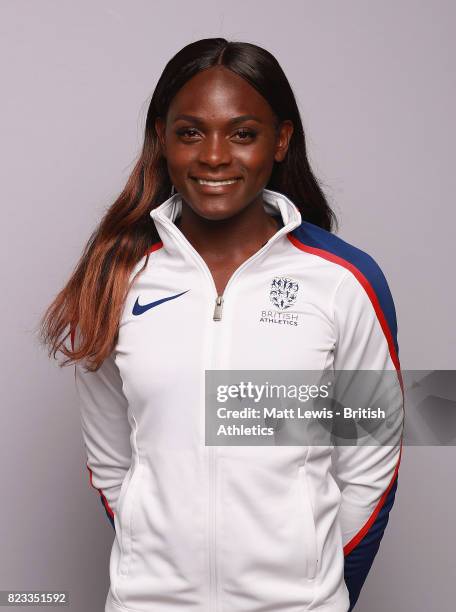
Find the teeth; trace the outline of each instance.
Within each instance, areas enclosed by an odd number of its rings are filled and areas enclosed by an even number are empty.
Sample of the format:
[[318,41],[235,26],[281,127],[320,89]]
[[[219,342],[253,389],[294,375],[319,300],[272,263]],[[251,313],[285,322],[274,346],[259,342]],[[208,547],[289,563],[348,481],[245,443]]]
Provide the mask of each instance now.
[[218,186],[219,185],[226,185],[235,183],[238,179],[219,181],[212,181],[200,179],[197,179],[198,183],[204,185]]

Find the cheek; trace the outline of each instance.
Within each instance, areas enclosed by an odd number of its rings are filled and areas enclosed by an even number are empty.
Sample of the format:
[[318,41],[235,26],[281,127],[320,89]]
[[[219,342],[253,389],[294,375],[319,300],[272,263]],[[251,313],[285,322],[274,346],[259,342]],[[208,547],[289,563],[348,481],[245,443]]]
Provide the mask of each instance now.
[[245,157],[243,164],[251,179],[257,179],[258,181],[267,180],[271,174],[274,162],[273,156],[263,150]]
[[262,138],[260,137],[254,146],[250,146],[243,148],[239,147],[235,154],[236,154],[239,161],[244,165],[246,169],[250,170],[255,173],[261,173],[272,168],[274,161],[274,147],[269,138]]
[[188,167],[194,160],[197,155],[195,149],[191,147],[173,146],[168,149],[167,164],[169,170],[175,173],[180,173],[185,172]]

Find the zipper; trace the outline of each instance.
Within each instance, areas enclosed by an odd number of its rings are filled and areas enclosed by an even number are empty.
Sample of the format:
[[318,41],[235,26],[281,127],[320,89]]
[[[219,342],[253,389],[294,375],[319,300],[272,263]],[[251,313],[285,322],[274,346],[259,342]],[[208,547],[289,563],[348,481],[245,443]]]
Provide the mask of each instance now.
[[[132,461],[128,471],[128,477],[125,488],[120,491],[117,508],[118,514],[118,526],[121,533],[121,553],[118,568],[118,573],[124,577],[128,574],[132,551],[132,520],[134,509],[136,502],[137,481],[141,478],[143,464],[140,459],[137,443],[137,437],[138,425],[136,419],[132,413],[131,418],[133,422],[132,427],[134,431],[133,440],[133,447],[134,453],[132,457]],[[120,530],[119,521],[122,520],[124,530]]]
[[[218,447],[212,446],[207,446],[207,453],[209,476],[209,506],[208,510],[209,524],[209,574],[210,578],[209,589],[209,609],[212,612],[218,612],[218,600],[217,591],[218,583],[217,560],[216,556],[217,552],[217,500],[218,494],[217,471],[217,463]],[[213,315],[213,321],[208,323],[211,327],[210,344],[210,352],[207,366],[211,369],[217,369],[221,366],[220,335],[223,330],[222,315],[223,302],[224,298],[223,295],[217,295]]]
[[[160,215],[159,218],[169,231],[192,255],[207,278],[215,296],[215,302],[212,317],[212,321],[208,321],[211,339],[208,369],[217,369],[221,362],[220,356],[224,353],[220,350],[219,336],[223,328],[221,324],[224,301],[226,297],[227,291],[237,277],[253,262],[271,247],[273,243],[283,235],[289,233],[298,223],[288,223],[281,228],[255,253],[246,260],[233,272],[226,285],[223,294],[219,294],[213,277],[207,264],[201,256],[169,218],[165,215]],[[216,514],[217,492],[217,446],[208,446],[207,450],[209,483],[209,507],[208,511],[209,535],[209,608],[212,612],[218,612],[218,601],[217,592],[218,582],[216,556],[217,544],[216,540],[217,532],[217,518]],[[214,323],[218,323],[217,327],[213,327]]]
[[122,523],[121,538],[121,551],[118,568],[118,574],[125,577],[128,573],[132,554],[132,519],[136,501],[136,495],[138,484],[138,480],[141,476],[141,472],[142,464],[136,461],[130,473],[130,476],[122,495],[122,499],[119,498],[118,513],[118,526],[119,524],[119,519]]
[[307,525],[309,533],[306,535],[310,537],[310,542],[305,541],[304,545],[308,547],[307,558],[308,565],[306,569],[309,580],[314,580],[317,574],[319,566],[319,557],[316,526],[315,523],[314,512],[311,501],[307,475],[306,464],[298,466],[298,483],[302,500],[304,516],[303,523]]
[[213,316],[213,320],[216,321],[220,321],[222,317],[223,299],[223,295],[217,295]]
[[217,525],[216,521],[217,515],[216,511],[217,489],[217,462],[216,447],[210,446],[208,450],[209,480],[209,526],[210,530],[209,537],[209,569],[210,583],[209,588],[210,592],[209,601],[210,601],[209,608],[212,612],[217,612],[218,608],[217,599],[217,564],[216,559],[217,543],[216,539],[217,535]]

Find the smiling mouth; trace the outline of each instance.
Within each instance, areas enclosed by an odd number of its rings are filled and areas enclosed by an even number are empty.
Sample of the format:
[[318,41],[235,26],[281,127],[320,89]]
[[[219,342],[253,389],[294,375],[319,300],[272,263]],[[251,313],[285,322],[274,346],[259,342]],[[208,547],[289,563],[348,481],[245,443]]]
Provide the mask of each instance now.
[[199,184],[203,185],[216,186],[227,185],[235,183],[240,180],[241,180],[241,177],[234,177],[230,179],[218,180],[211,180],[194,177],[190,177]]

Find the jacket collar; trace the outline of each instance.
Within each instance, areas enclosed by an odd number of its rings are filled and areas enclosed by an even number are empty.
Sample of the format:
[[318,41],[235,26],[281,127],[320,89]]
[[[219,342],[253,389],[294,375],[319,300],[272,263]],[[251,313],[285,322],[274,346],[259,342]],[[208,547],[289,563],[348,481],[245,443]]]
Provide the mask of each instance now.
[[[182,205],[182,200],[179,193],[176,193],[161,204],[151,210],[150,215],[154,222],[164,247],[170,251],[181,251],[181,247],[179,244],[179,238],[186,240],[180,229],[175,224],[176,219],[181,215]],[[279,192],[267,189],[263,189],[263,194],[264,208],[267,213],[273,215],[280,214],[284,226],[269,240],[271,242],[280,237],[287,234],[301,224],[302,220],[301,213],[295,204],[286,196]]]

